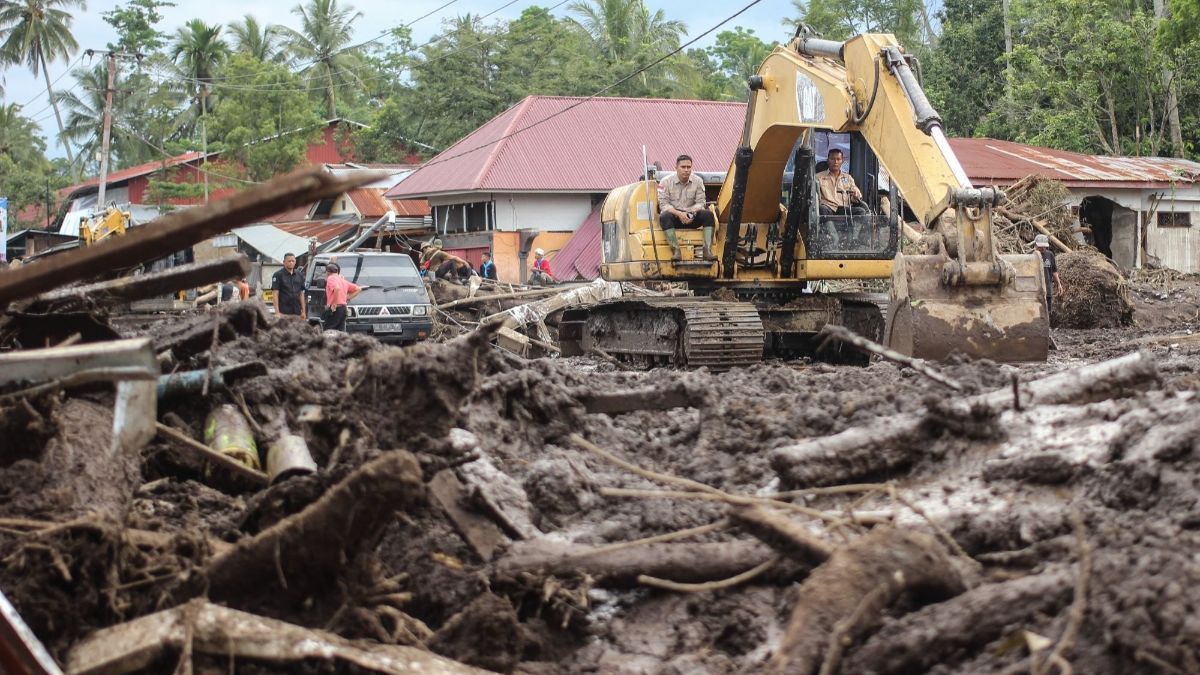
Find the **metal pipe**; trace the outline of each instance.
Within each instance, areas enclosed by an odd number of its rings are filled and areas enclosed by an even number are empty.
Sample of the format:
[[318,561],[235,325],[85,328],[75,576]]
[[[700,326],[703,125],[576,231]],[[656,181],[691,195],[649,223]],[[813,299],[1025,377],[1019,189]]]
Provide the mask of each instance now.
[[840,62],[844,61],[844,42],[815,38],[801,37],[797,39],[797,51],[802,54],[810,56],[830,58]]
[[917,127],[927,134],[931,134],[931,129],[942,126],[942,121],[939,115],[927,98],[916,76],[913,72],[904,56],[896,46],[888,46],[883,48],[883,55],[886,60],[889,71],[896,76],[906,97],[913,109],[914,121]]
[[292,434],[283,434],[277,441],[269,446],[267,456],[267,471],[271,485],[291,477],[315,473],[318,468],[303,437]]

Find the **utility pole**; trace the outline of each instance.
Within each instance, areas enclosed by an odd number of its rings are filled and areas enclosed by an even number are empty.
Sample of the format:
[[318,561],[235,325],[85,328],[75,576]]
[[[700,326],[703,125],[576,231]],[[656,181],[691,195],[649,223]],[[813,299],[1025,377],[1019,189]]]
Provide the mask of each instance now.
[[117,56],[115,52],[109,51],[106,55],[108,64],[107,73],[107,84],[105,92],[105,106],[103,116],[103,122],[99,185],[98,192],[98,206],[103,214],[105,207],[106,186],[109,162],[109,154],[112,119],[112,104],[117,66],[116,61]]

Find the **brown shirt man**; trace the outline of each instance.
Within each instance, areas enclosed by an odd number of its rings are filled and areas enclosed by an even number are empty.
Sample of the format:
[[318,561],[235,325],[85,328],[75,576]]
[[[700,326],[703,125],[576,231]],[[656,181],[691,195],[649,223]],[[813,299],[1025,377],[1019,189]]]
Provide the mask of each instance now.
[[660,211],[666,211],[667,207],[673,208],[685,213],[698,211],[704,208],[706,202],[704,185],[702,179],[693,172],[686,183],[681,182],[677,174],[672,174],[662,179],[659,183],[660,190],[659,197],[659,203]]
[[843,207],[848,207],[853,200],[862,199],[862,194],[851,175],[841,172],[834,174],[827,170],[817,174],[816,179],[819,187],[821,204],[833,210]]

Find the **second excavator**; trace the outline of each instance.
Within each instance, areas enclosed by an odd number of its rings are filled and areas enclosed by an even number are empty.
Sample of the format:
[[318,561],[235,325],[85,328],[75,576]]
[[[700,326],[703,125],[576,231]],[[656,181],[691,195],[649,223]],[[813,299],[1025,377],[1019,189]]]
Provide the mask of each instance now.
[[[559,335],[565,354],[596,350],[643,364],[722,369],[754,363],[765,355],[811,354],[821,327],[837,323],[913,357],[940,359],[952,353],[1007,362],[1045,360],[1050,343],[1043,271],[1037,255],[998,255],[993,238],[992,210],[1004,196],[994,188],[973,186],[947,141],[940,118],[922,90],[909,57],[890,34],[864,34],[842,43],[800,33],[787,44],[776,47],[749,82],[750,95],[740,142],[712,206],[717,225],[711,239],[716,259],[707,258],[701,231],[678,229],[675,250],[658,222],[658,193],[653,177],[612,190],[602,206],[602,275],[609,281],[685,281],[695,296],[622,299],[564,312]],[[861,192],[862,203],[837,215],[821,210],[817,180],[823,158],[836,148],[842,152]],[[889,278],[892,283],[887,297],[814,292],[815,281]],[[921,256],[900,254],[901,225],[907,215],[934,235],[932,251]]]

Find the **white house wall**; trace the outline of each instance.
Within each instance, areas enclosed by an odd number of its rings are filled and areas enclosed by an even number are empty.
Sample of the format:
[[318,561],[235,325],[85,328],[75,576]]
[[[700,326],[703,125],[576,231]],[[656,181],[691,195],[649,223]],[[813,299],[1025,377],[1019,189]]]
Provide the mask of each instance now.
[[576,193],[508,193],[482,194],[474,193],[469,195],[434,196],[428,199],[434,211],[437,227],[441,229],[447,206],[451,209],[461,208],[462,203],[478,203],[494,200],[494,218],[493,229],[500,231],[514,231],[524,229],[552,231],[575,231],[592,211],[591,195]]

